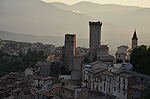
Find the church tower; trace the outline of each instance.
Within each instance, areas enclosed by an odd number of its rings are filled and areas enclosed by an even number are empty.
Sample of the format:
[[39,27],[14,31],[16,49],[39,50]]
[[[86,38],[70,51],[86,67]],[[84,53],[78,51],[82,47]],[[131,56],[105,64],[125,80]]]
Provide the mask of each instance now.
[[136,34],[136,30],[135,29],[132,39],[132,48],[136,48],[138,44],[138,39]]
[[89,22],[90,30],[90,40],[89,44],[90,52],[90,59],[91,61],[95,61],[97,58],[97,50],[101,45],[101,28],[102,24],[99,20],[98,22]]

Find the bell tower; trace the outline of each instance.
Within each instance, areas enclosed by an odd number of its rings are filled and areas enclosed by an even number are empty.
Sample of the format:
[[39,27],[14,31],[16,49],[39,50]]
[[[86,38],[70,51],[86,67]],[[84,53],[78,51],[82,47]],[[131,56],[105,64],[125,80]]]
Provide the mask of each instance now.
[[136,33],[136,29],[135,29],[132,39],[132,48],[136,48],[138,45],[138,39]]

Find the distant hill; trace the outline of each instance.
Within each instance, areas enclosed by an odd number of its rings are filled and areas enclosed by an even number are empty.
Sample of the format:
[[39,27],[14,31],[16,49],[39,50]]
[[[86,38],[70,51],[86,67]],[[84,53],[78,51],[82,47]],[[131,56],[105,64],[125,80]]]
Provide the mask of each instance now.
[[[102,21],[103,25],[102,26],[102,44],[108,44],[112,50],[116,50],[116,47],[122,45],[131,45],[131,39],[135,28],[137,29],[137,33],[139,40],[139,44],[149,44],[150,40],[149,39],[150,35],[149,31],[150,31],[149,25],[150,21],[150,9],[146,8],[127,6],[116,5],[112,4],[100,4],[89,2],[80,2],[76,4],[70,6],[59,2],[53,3],[46,3],[39,0],[0,0],[0,30],[8,31],[13,32],[10,34],[3,32],[0,37],[0,38],[4,39],[8,39],[24,41],[35,42],[40,41],[44,43],[51,43],[57,45],[63,45],[64,41],[64,35],[67,33],[73,33],[77,34],[78,41],[77,45],[82,47],[88,47],[89,27],[89,21]],[[84,40],[79,38],[86,38]],[[11,34],[13,33],[19,33],[17,34]]]
[[83,37],[84,37],[85,34],[88,33],[88,21],[90,20],[94,20],[94,18],[84,14],[74,13],[74,12],[61,9],[58,8],[53,6],[50,4],[45,3],[39,0],[1,0],[0,3],[0,29],[3,30],[20,33],[26,34],[41,35],[47,35],[62,36],[66,33],[76,33]]
[[86,1],[82,1],[82,2],[77,3],[73,5],[67,5],[59,2],[55,2],[49,3],[52,5],[59,8],[66,10],[73,11],[71,10],[80,11],[82,13],[86,14],[100,20],[108,22],[113,20],[113,19],[117,17],[117,18],[125,14],[126,13],[139,9],[142,9],[139,7],[128,6],[124,6],[113,4],[102,4],[94,3]]
[[[88,38],[88,34],[89,27],[88,26],[89,21],[97,21],[99,20],[103,22],[103,33],[105,34],[109,34],[110,32],[116,34],[120,32],[119,26],[117,26],[113,24],[103,20],[100,18],[93,18],[92,14],[87,15],[86,13],[77,13],[67,10],[65,10],[62,8],[55,7],[54,5],[45,3],[39,0],[1,0],[0,5],[0,29],[3,30],[19,33],[23,34],[42,35],[58,36],[62,36],[66,33],[76,33],[78,37]],[[78,4],[74,5],[72,6],[75,7],[78,5]],[[95,11],[97,11],[93,9],[93,13]],[[61,4],[67,6],[69,5]]]
[[[0,39],[5,40],[10,40],[24,42],[29,42],[33,43],[37,42],[41,42],[45,44],[52,44],[56,46],[62,46],[64,45],[64,41],[65,35],[63,37],[59,36],[38,36],[27,34],[23,34],[13,33],[1,30],[0,31]],[[77,38],[77,46],[88,47],[88,39],[84,38]]]
[[[112,25],[113,25],[113,27],[103,24],[102,31],[103,38],[102,36],[103,43],[104,41],[108,42],[105,44],[109,44],[110,46],[121,44],[126,44],[130,46],[131,44],[131,39],[134,30],[136,27],[139,40],[139,44],[146,44],[149,46],[150,39],[149,41],[150,32],[149,34],[150,29],[149,25],[150,21],[150,8],[145,8],[134,6],[126,6],[111,4],[101,4],[84,1],[82,2],[80,2],[73,5],[68,5],[61,3],[57,2],[49,3],[52,5],[59,8],[66,10],[72,11],[72,10],[76,11],[80,11],[82,13],[93,17],[94,18],[103,22],[107,22]],[[111,42],[113,41],[113,45],[110,44],[112,44]]]
[[52,5],[59,8],[67,10],[72,11],[72,10],[81,12],[82,13],[90,16],[98,20],[101,20],[112,24],[128,32],[125,33],[129,33],[129,31],[134,29],[135,28],[136,28],[145,34],[146,32],[147,34],[150,30],[149,26],[150,20],[150,8],[145,8],[133,6],[124,6],[112,4],[102,4],[94,3],[85,1],[70,5],[70,6],[65,4],[56,2],[50,3]]

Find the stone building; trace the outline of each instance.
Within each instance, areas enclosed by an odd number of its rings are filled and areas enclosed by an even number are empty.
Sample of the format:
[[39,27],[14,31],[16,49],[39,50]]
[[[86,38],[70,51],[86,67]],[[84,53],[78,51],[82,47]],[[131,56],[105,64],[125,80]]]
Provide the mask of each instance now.
[[128,99],[128,91],[129,86],[133,85],[136,82],[135,77],[134,77],[130,74],[129,73],[120,71],[116,72],[112,72],[108,71],[105,69],[99,68],[95,69],[87,68],[89,69],[84,69],[82,81],[82,87],[86,87],[93,91],[95,91],[99,92],[101,96],[102,96],[106,99]]
[[128,99],[140,99],[144,96],[147,96],[149,91],[147,87],[146,86],[139,83],[136,83],[130,86],[129,87]]
[[73,62],[73,71],[72,69],[71,74],[72,80],[81,80],[82,76],[81,72],[82,73],[81,69],[82,71],[82,67],[83,55],[74,55]]
[[65,58],[64,56],[65,59],[64,60],[66,69],[71,70],[73,69],[73,56],[75,55],[76,41],[76,35],[74,34],[66,34],[65,37],[65,53],[64,51]]
[[97,50],[97,60],[104,56],[109,56],[109,47],[106,45],[101,45]]
[[78,92],[81,92],[81,88],[78,86],[70,84],[63,86],[62,87],[62,92],[61,92],[63,97],[65,98],[63,99],[77,99],[78,95]]
[[118,49],[115,55],[116,57],[116,62],[119,63],[126,62],[128,58],[129,52],[129,47],[124,45],[117,47],[117,49]]
[[132,49],[137,47],[138,45],[138,40],[136,32],[136,31],[135,29],[132,39]]
[[71,71],[71,79],[74,80],[81,80],[81,71],[82,73],[81,69],[82,65],[81,66],[84,56],[81,54],[76,54],[76,50],[75,52],[76,46],[76,35],[74,34],[66,34],[65,37],[65,45],[62,49],[63,54],[62,52],[61,56],[61,60],[64,61],[64,65],[68,71]]
[[101,44],[101,28],[102,24],[99,20],[98,22],[89,22],[90,28],[90,43],[89,41],[90,45],[89,44],[90,51],[90,59],[91,61],[95,61],[97,58],[97,48],[99,48]]

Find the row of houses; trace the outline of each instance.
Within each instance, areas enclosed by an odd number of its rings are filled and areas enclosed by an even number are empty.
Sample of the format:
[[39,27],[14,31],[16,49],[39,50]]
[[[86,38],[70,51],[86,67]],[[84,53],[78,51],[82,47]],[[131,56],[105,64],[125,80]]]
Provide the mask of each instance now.
[[86,94],[86,99],[88,96],[88,90],[85,90],[85,88],[83,88],[83,92],[82,93],[82,89],[80,86],[72,84],[72,80],[70,79],[65,79],[53,77],[49,76],[47,77],[36,75],[26,75],[26,77],[24,73],[16,73],[12,72],[2,77],[1,76],[0,83],[0,99],[22,99],[54,99],[83,99],[83,94],[85,97],[85,92]]
[[[128,64],[123,63],[121,64],[115,64],[112,66],[107,66],[107,68],[103,68],[102,65],[91,64],[89,65],[85,65],[83,66],[82,79],[82,87],[89,88],[90,90],[99,92],[101,96],[103,96],[104,99],[139,99],[143,97],[145,95],[147,95],[150,90],[150,88],[148,87],[150,84],[150,79],[148,79],[148,81],[142,84],[138,80],[139,77],[135,76],[134,77],[131,73],[125,72],[128,70],[132,69],[132,65],[128,63]],[[102,67],[100,68],[98,68],[98,66],[100,67]],[[115,66],[118,65],[120,66]],[[98,62],[96,63],[98,64]],[[116,67],[118,68],[115,68]]]
[[20,52],[21,53],[25,55],[26,55],[30,48],[31,51],[42,51],[40,50],[44,51],[45,56],[46,55],[50,55],[56,53],[57,49],[54,45],[48,44],[43,44],[38,42],[36,43],[21,42],[19,42],[8,40],[1,40],[0,43],[0,50],[5,53],[12,55],[18,56]]

